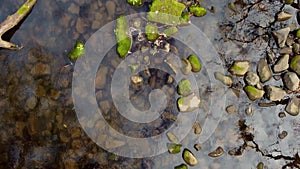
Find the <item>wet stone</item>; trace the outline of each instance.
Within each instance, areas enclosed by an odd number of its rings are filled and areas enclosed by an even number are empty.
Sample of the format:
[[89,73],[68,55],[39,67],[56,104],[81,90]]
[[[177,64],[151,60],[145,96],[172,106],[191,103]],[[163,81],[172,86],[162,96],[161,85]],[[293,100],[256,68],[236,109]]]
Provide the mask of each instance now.
[[286,88],[292,91],[294,91],[298,89],[299,85],[299,79],[296,73],[292,72],[289,72],[285,74],[283,78],[283,82],[284,82]]
[[200,151],[202,149],[201,145],[197,143],[197,144],[194,145],[194,147],[196,151]]
[[167,136],[169,140],[170,141],[174,143],[178,143],[179,141],[177,137],[171,132],[170,131],[166,133]]
[[260,59],[258,64],[257,71],[260,78],[260,81],[263,83],[269,80],[271,80],[269,79],[273,76],[272,75],[270,68],[267,63],[266,59]]
[[291,18],[292,16],[293,15],[287,12],[284,11],[280,12],[277,16],[277,21],[285,21]]
[[286,92],[282,89],[281,88],[270,85],[268,85],[265,87],[266,93],[267,98],[271,101],[279,101],[283,99],[286,94]]
[[52,72],[49,70],[51,70],[49,65],[42,63],[39,63],[35,64],[31,70],[31,74],[34,76],[37,76],[48,75]]
[[290,29],[291,28],[288,27],[278,30],[272,32],[272,34],[277,43],[280,48],[284,47],[286,40],[290,31]]
[[285,47],[281,49],[280,49],[279,53],[282,54],[292,54],[293,53],[293,49],[289,47]]
[[34,96],[29,97],[26,101],[25,106],[25,108],[26,108],[30,110],[35,108],[37,104],[37,100],[38,101],[36,97]]
[[183,160],[190,166],[194,166],[198,164],[198,162],[196,158],[193,153],[189,150],[188,149],[184,149],[183,154]]
[[135,85],[141,84],[143,82],[143,78],[141,76],[137,75],[134,75],[130,77],[131,81],[132,84]]
[[210,157],[217,157],[221,156],[224,152],[223,148],[219,146],[220,147],[215,148],[217,149],[213,151],[208,154]]
[[181,164],[179,165],[174,167],[174,169],[188,169],[187,165],[185,164]]
[[189,75],[187,74],[191,73],[192,69],[192,65],[191,64],[187,59],[183,58],[181,60],[181,70],[184,75]]
[[228,114],[232,114],[237,112],[237,110],[236,106],[232,105],[229,105],[231,106],[226,107],[226,111]]
[[299,54],[300,52],[300,44],[296,43],[294,43],[292,49],[293,47],[293,51],[295,54]]
[[246,114],[248,115],[252,115],[253,114],[253,110],[251,105],[247,107],[245,111]]
[[105,87],[106,81],[106,76],[108,72],[108,68],[106,67],[102,67],[98,70],[95,81],[95,86],[97,89],[101,89]]
[[256,88],[252,86],[246,86],[245,88],[244,86],[244,91],[245,91],[249,99],[253,101],[257,100],[262,98],[265,92],[263,91],[265,90],[261,90]]
[[250,62],[248,61],[234,61],[232,65],[229,69],[229,72],[233,75],[241,76],[245,75],[245,74],[248,70],[250,66]]
[[170,154],[176,154],[181,152],[181,149],[182,145],[173,143],[167,143],[168,151]]
[[278,134],[278,136],[280,139],[284,139],[288,134],[287,131],[282,131],[282,132]]
[[294,56],[291,61],[290,66],[291,69],[296,72],[299,77],[300,75],[300,55],[296,55],[298,56]]
[[199,96],[193,93],[187,96],[181,97],[177,100],[177,105],[180,112],[190,112],[195,110],[200,107],[200,105],[201,101]]
[[245,80],[246,84],[253,86],[256,86],[260,81],[259,77],[256,73],[252,72],[247,72],[245,76]]
[[220,72],[215,72],[214,74],[215,78],[221,82],[225,85],[228,86],[232,86],[233,82],[232,78],[229,76],[227,76]]
[[294,97],[291,99],[290,100],[285,109],[287,113],[288,113],[293,116],[297,116],[299,113],[300,99],[296,97]]
[[285,118],[286,116],[286,114],[284,112],[280,112],[278,115],[279,118]]
[[114,2],[115,1],[110,0],[108,1],[107,1],[105,5],[108,13],[109,17],[113,17],[115,13],[116,6]]
[[257,169],[264,169],[264,163],[260,162],[257,164]]
[[194,129],[194,134],[201,134],[202,130],[202,128],[199,122],[197,121],[196,121],[193,126],[192,128]]
[[189,80],[185,79],[181,81],[178,83],[177,91],[179,95],[181,95],[185,96],[189,94],[190,94],[191,90],[191,85]]
[[275,65],[274,64],[273,71],[276,73],[278,73],[288,69],[289,67],[289,56],[290,55],[286,54],[282,56],[281,56]]

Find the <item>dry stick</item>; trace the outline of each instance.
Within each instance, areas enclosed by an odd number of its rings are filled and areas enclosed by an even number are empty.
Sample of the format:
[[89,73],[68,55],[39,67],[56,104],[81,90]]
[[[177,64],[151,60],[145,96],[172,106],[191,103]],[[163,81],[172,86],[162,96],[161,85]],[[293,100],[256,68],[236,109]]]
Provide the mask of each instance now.
[[28,15],[35,4],[36,4],[37,0],[27,0],[13,15],[9,15],[6,19],[6,20],[1,23],[0,26],[0,48],[4,48],[14,50],[18,50],[22,48],[22,46],[20,47],[15,44],[11,43],[7,41],[2,40],[2,35],[15,26],[26,16]]

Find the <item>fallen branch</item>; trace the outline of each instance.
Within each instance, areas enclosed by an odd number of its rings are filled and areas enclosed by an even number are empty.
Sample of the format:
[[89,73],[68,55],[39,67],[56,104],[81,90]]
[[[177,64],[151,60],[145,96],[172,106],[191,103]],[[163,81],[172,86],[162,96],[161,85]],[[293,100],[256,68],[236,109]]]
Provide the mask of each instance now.
[[22,46],[19,46],[10,42],[2,40],[2,35],[4,34],[19,23],[22,19],[28,15],[35,4],[36,4],[37,0],[27,0],[13,15],[9,15],[0,25],[0,48],[4,48],[14,50],[18,50],[22,48]]

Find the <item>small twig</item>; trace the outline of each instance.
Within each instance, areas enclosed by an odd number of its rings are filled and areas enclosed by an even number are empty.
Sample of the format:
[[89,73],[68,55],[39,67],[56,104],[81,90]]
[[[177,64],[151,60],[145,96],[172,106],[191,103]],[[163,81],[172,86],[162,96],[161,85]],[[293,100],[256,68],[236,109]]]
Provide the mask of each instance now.
[[37,0],[27,0],[13,15],[9,15],[0,25],[0,48],[4,48],[14,50],[18,50],[22,48],[15,44],[11,43],[7,41],[2,40],[2,35],[18,24],[20,21],[28,15],[35,4],[36,4]]

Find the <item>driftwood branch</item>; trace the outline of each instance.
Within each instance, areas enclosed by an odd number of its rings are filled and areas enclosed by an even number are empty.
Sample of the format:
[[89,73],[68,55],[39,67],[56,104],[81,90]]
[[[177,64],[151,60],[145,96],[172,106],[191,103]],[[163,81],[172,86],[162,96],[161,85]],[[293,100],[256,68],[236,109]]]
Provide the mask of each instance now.
[[1,24],[0,22],[0,48],[4,48],[14,50],[18,50],[22,48],[22,47],[7,41],[5,41],[2,39],[2,35],[14,27],[28,15],[35,4],[36,4],[37,0],[27,0],[13,15],[9,15]]

